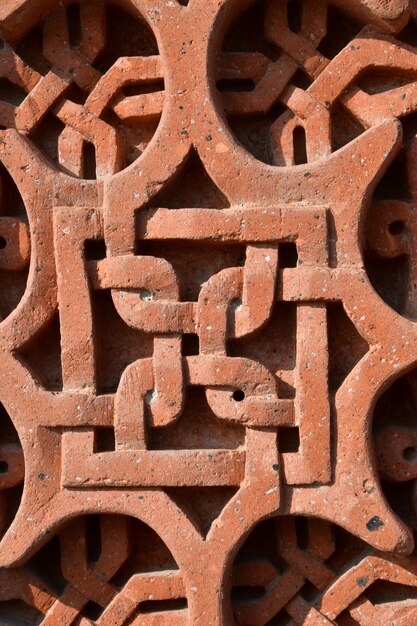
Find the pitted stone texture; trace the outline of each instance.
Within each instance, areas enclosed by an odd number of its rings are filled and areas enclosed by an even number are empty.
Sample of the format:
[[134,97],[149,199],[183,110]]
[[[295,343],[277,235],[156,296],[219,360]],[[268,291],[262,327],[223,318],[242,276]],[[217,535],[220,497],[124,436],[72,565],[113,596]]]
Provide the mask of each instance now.
[[407,0],[155,0],[3,0],[0,11],[3,46],[0,50],[0,373],[0,623],[61,626],[196,625],[412,625],[416,624],[417,554],[414,549],[417,488],[417,233],[416,229],[417,7]]

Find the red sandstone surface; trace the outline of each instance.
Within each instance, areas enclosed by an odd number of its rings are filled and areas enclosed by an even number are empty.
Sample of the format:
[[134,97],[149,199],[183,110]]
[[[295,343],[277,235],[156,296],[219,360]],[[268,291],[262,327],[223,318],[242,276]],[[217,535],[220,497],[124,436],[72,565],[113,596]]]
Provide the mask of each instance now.
[[55,626],[326,626],[417,626],[417,553],[415,549],[417,474],[417,3],[400,0],[2,0],[0,7],[0,491],[0,625]]

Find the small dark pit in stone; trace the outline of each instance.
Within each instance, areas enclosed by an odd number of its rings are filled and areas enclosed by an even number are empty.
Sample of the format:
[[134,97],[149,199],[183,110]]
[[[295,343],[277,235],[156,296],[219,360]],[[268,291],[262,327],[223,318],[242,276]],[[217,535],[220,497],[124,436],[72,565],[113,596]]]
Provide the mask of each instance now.
[[405,225],[403,221],[401,220],[397,220],[395,221],[394,221],[390,224],[389,225],[388,229],[391,235],[397,236],[401,235],[404,231],[405,229]]
[[384,526],[384,522],[378,517],[380,516],[374,516],[368,521],[366,525],[367,529],[371,532],[377,531],[380,527]]
[[233,394],[233,398],[236,402],[240,402],[244,400],[245,398],[245,393],[241,390],[235,390]]

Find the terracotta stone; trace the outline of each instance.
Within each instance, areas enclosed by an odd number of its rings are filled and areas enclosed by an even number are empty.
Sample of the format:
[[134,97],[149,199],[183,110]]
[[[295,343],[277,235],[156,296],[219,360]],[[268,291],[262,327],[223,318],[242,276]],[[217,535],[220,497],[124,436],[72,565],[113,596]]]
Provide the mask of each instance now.
[[5,0],[0,4],[0,205],[0,625],[86,626],[175,625],[215,626],[417,625],[417,557],[413,536],[417,526],[417,3],[404,0]]

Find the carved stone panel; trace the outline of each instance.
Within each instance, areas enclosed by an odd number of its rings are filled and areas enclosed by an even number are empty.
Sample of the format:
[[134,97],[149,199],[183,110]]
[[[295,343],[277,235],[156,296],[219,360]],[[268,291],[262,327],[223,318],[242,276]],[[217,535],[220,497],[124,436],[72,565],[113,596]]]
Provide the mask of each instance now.
[[417,2],[401,0],[2,0],[0,7],[0,601],[0,626],[326,626],[415,626],[417,622],[417,556],[413,539],[417,518]]

